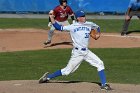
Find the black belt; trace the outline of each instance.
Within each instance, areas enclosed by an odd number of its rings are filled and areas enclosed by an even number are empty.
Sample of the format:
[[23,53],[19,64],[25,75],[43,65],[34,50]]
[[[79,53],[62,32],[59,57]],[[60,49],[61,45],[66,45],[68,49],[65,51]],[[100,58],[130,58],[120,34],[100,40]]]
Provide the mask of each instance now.
[[76,50],[80,50],[79,49],[83,51],[86,51],[88,49],[86,48],[79,48],[75,47]]

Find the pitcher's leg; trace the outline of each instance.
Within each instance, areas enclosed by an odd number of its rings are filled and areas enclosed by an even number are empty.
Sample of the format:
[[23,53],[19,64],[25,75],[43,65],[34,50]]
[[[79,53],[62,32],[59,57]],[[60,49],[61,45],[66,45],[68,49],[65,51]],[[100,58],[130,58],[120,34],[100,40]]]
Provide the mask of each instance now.
[[51,74],[48,74],[47,78],[50,79],[60,76],[62,76],[62,74],[61,70],[57,70],[57,71]]
[[68,75],[73,72],[78,68],[81,63],[83,59],[83,57],[77,57],[80,59],[75,58],[71,58],[68,63],[66,67],[60,70],[57,70],[56,72],[46,75],[46,79],[49,80],[59,76],[66,75]]
[[79,56],[78,53],[74,52],[74,54],[72,51],[72,55],[66,67],[60,70],[57,70],[56,72],[49,74],[47,73],[49,72],[45,73],[39,80],[39,83],[43,83],[50,80],[50,79],[60,76],[65,75],[69,75],[69,74],[74,72],[79,66],[81,63],[83,59],[83,56]]
[[63,75],[70,75],[68,74],[72,73],[77,70],[83,60],[83,56],[79,56],[75,57],[72,57],[69,61],[66,67],[62,69],[61,68],[62,74]]
[[101,82],[101,83],[103,87],[106,83],[106,77],[104,72],[105,66],[104,68],[104,63],[103,62],[100,58],[90,51],[89,51],[86,57],[85,58],[86,61],[91,65],[97,67],[97,69]]
[[102,71],[98,71],[98,72],[102,86],[106,84],[107,83],[106,78],[104,71],[105,70],[100,70]]
[[100,71],[104,69],[105,69],[103,61],[97,56],[92,52],[89,50],[87,51],[89,51],[88,54],[83,58],[91,65],[97,67],[97,70]]

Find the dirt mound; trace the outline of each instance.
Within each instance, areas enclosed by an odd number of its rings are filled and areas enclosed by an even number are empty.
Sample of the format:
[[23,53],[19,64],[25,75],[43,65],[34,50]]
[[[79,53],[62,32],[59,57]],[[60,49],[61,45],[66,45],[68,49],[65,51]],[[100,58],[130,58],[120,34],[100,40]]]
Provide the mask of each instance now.
[[[20,81],[0,81],[0,93],[106,93],[106,91],[102,90],[100,90],[100,86],[98,84],[86,82],[71,82],[53,81],[49,83],[40,84],[39,85],[37,80],[24,80]],[[140,91],[140,85],[121,84],[110,84],[114,90],[110,91],[107,92],[109,93],[139,93]]]

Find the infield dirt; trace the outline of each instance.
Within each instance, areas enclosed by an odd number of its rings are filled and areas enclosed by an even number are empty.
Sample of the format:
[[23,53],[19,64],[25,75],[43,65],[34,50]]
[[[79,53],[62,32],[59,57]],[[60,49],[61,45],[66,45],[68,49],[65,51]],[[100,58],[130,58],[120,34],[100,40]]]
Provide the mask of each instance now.
[[[63,32],[55,31],[52,41],[52,44],[45,46],[43,44],[47,39],[47,30],[37,29],[0,29],[0,52],[15,51],[29,50],[46,49],[64,48],[72,48],[70,36],[68,32]],[[90,43],[89,47],[92,48],[125,48],[140,47],[140,33],[133,33],[127,36],[121,36],[120,33],[102,33],[102,34],[99,40],[96,40],[90,39]]]

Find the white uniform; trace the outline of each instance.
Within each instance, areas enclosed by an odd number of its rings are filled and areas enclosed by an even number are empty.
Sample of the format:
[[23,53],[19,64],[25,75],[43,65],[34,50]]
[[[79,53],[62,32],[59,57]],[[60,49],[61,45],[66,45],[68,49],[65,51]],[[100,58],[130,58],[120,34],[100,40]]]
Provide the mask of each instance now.
[[64,26],[60,29],[62,30],[66,30],[70,31],[71,38],[72,38],[74,48],[73,46],[73,48],[71,57],[66,67],[62,69],[61,70],[62,75],[67,75],[74,72],[79,66],[83,60],[87,61],[90,65],[97,67],[97,70],[100,71],[104,69],[104,65],[102,61],[102,60],[88,49],[88,46],[90,37],[90,33],[92,29],[95,29],[99,27],[99,26],[92,22],[87,22],[86,20],[86,22],[82,24],[80,23],[75,23],[71,25],[67,26]]

